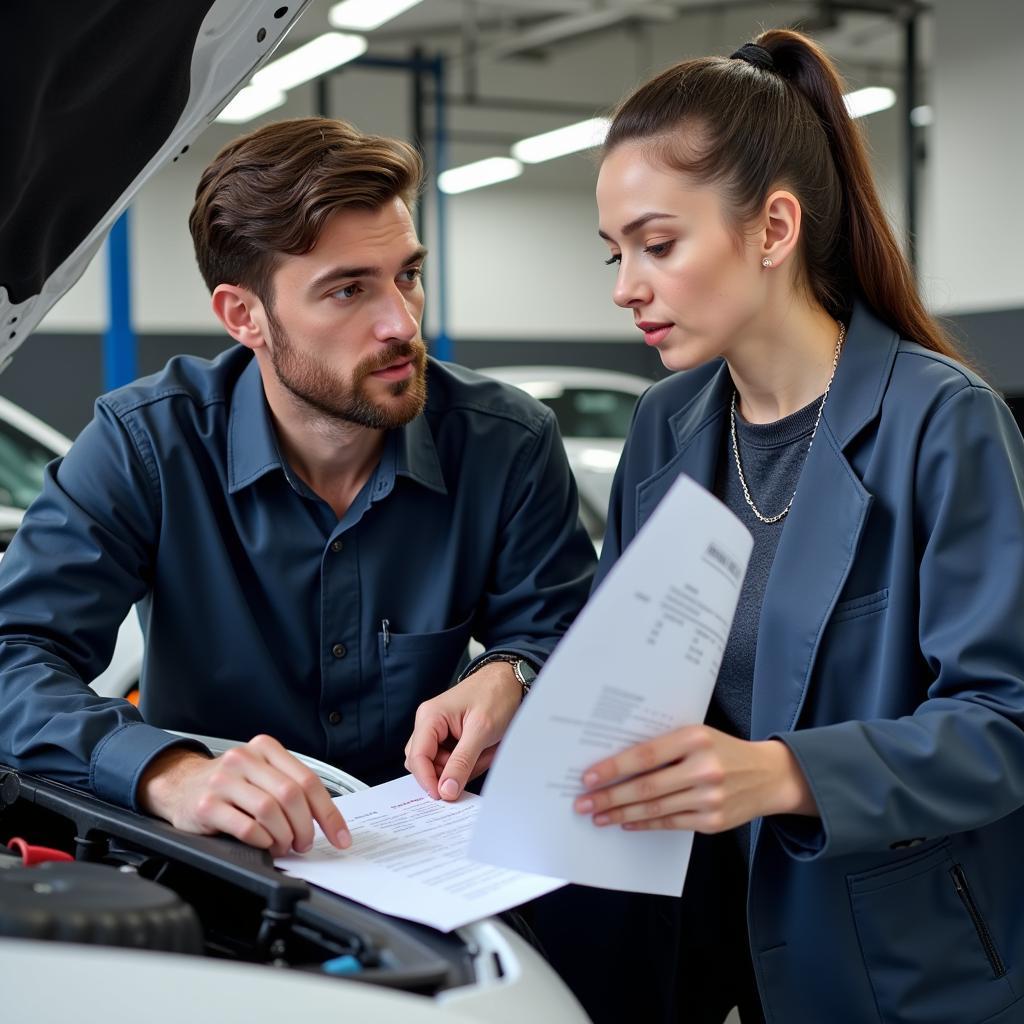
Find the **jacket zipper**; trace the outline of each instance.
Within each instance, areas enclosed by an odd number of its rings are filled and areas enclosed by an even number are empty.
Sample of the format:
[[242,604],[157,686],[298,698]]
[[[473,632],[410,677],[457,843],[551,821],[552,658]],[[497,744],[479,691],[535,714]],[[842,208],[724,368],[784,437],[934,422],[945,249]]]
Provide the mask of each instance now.
[[996,978],[1002,978],[1007,972],[1006,967],[1001,959],[990,932],[975,902],[967,882],[965,872],[960,864],[955,864],[950,870],[950,874],[957,892],[973,923],[986,955]]

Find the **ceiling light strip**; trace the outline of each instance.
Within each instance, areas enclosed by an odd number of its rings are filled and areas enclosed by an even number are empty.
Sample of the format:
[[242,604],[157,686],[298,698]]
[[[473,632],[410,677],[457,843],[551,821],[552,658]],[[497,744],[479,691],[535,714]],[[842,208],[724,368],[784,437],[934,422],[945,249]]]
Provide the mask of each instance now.
[[507,157],[492,157],[441,172],[438,177],[438,186],[445,194],[456,194],[506,181],[519,176],[522,172],[522,165],[518,160]]
[[330,8],[327,21],[335,28],[357,31],[371,31],[417,5],[422,0],[343,0]]
[[367,50],[367,41],[361,36],[329,31],[267,65],[255,73],[251,82],[259,88],[286,91],[322,75],[362,55]]
[[598,146],[602,144],[607,134],[610,123],[609,119],[602,117],[593,118],[521,140],[512,146],[511,152],[513,157],[525,163],[534,164]]

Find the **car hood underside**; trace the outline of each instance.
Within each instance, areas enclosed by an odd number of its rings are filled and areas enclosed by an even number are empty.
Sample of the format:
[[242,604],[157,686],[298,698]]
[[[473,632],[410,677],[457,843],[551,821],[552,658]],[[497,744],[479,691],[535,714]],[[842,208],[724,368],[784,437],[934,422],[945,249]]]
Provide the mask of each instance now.
[[0,222],[0,281],[14,306],[41,292],[45,282],[87,236],[169,136],[179,120],[189,96],[191,59],[199,29],[214,0],[177,0],[173,3],[125,3],[120,0],[49,0],[45,3],[7,3],[3,15],[3,34],[8,43],[0,67],[0,93],[6,98],[9,115],[4,118],[4,160],[0,162],[0,196],[4,196]]

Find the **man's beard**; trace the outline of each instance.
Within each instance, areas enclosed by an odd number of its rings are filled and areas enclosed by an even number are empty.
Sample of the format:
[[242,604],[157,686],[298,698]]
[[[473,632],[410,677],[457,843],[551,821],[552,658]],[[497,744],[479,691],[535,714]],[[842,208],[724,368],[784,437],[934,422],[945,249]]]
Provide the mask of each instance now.
[[[350,379],[344,379],[315,356],[300,352],[293,346],[280,322],[268,309],[268,318],[272,332],[271,361],[279,382],[302,403],[324,416],[376,430],[389,430],[404,426],[422,412],[426,401],[426,347],[422,341],[397,342],[357,364]],[[411,356],[413,361],[413,373],[409,378],[388,384],[392,400],[385,402],[374,401],[366,392],[364,383],[370,374]]]

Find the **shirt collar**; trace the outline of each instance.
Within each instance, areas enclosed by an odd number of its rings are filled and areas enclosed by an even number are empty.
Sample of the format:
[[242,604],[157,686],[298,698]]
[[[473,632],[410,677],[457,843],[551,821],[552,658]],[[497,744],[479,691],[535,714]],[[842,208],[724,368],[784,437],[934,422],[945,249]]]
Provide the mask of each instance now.
[[[228,491],[232,494],[250,485],[270,471],[276,469],[285,470],[271,421],[257,361],[252,358],[238,379],[230,403],[228,435]],[[438,493],[448,494],[431,428],[425,415],[421,413],[405,426],[393,431],[395,450],[394,473],[405,476]]]
[[228,430],[228,491],[232,494],[248,486],[271,470],[284,468],[271,422],[258,363],[252,357],[238,379],[231,397]]
[[432,431],[424,411],[403,427],[397,429],[397,454],[396,473],[407,477],[430,489],[442,494],[448,494]]

